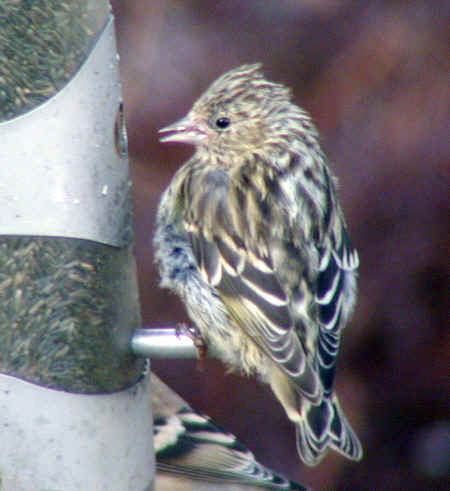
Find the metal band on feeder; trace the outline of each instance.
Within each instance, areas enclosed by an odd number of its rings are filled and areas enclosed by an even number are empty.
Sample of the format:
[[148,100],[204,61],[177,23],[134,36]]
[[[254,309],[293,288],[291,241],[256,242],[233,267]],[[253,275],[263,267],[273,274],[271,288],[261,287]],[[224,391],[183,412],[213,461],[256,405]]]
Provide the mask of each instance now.
[[[0,166],[0,235],[29,235],[86,239],[114,246],[128,245],[132,239],[130,178],[126,153],[116,151],[117,146],[123,147],[124,143],[115,141],[126,138],[121,111],[121,96],[117,73],[117,57],[115,49],[112,20],[110,20],[98,41],[80,69],[65,87],[46,102],[28,113],[0,124],[0,160],[6,164]],[[115,122],[122,127],[115,132]]]

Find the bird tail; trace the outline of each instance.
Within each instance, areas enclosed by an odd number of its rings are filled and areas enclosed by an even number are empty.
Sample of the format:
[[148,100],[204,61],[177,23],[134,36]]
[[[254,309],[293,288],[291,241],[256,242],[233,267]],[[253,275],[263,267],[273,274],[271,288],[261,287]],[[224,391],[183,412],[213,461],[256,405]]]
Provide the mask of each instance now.
[[311,466],[317,465],[327,453],[330,448],[340,453],[349,459],[358,461],[362,458],[363,452],[361,444],[358,438],[348,422],[341,408],[336,396],[332,394],[331,398],[324,397],[320,404],[314,404],[303,398],[302,403],[300,421],[296,424],[297,449],[300,457],[306,465]]

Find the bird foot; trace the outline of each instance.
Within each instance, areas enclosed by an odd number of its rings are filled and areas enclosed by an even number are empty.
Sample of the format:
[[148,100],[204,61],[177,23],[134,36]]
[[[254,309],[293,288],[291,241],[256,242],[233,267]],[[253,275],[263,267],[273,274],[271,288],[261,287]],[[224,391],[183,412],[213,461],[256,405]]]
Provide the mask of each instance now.
[[184,323],[176,324],[176,336],[184,335],[188,336],[192,340],[194,345],[197,349],[198,357],[197,363],[197,367],[200,371],[204,370],[205,361],[207,356],[208,347],[206,341],[202,336],[199,330],[196,326],[189,326]]

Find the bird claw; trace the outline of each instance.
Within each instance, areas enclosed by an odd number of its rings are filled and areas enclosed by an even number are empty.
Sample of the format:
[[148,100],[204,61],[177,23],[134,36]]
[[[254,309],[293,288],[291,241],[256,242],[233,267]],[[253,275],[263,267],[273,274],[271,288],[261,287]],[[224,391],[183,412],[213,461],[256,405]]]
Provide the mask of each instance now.
[[203,371],[204,365],[207,355],[208,347],[205,340],[202,336],[199,330],[196,326],[189,326],[184,323],[181,323],[176,325],[176,335],[178,336],[185,335],[191,339],[193,343],[197,350],[198,356],[198,361],[197,366],[201,372]]

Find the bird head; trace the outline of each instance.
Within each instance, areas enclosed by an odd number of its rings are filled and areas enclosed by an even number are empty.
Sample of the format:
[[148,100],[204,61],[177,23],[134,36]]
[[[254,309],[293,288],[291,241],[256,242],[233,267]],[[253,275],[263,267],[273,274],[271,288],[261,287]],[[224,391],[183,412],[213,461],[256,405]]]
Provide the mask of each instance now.
[[231,165],[244,162],[253,155],[267,156],[274,146],[288,147],[291,133],[289,123],[309,118],[299,107],[292,103],[290,90],[283,86],[266,80],[260,71],[261,64],[252,64],[239,67],[226,73],[216,80],[195,103],[187,115],[175,123],[160,130],[162,142],[182,142],[195,145],[200,153],[204,153],[206,157],[225,165]]

